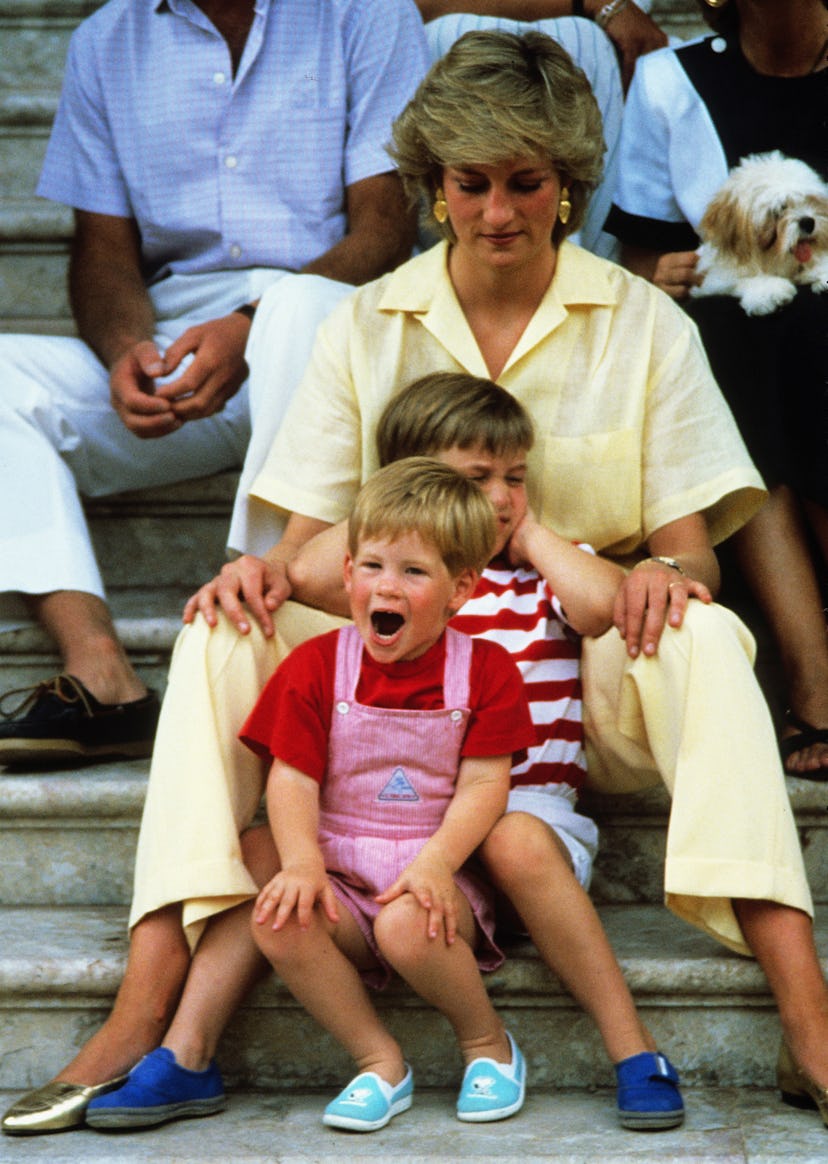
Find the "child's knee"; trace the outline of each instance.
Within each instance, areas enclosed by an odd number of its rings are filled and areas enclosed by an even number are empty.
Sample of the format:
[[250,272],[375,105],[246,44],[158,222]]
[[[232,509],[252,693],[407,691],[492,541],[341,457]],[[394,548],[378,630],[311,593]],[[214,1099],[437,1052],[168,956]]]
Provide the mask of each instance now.
[[397,969],[421,960],[428,953],[429,941],[427,933],[427,914],[411,894],[406,894],[383,907],[375,919],[373,928],[375,940],[379,949],[388,962]]
[[277,970],[289,964],[301,962],[303,958],[309,956],[309,947],[316,937],[317,922],[315,918],[311,918],[311,924],[307,930],[301,930],[294,914],[289,918],[279,930],[273,930],[273,916],[268,917],[262,922],[255,921],[255,910],[251,915],[250,927],[254,942],[265,956]]
[[541,819],[525,812],[509,812],[499,820],[483,843],[481,853],[485,866],[499,887],[506,889],[515,885],[524,885],[530,878],[541,878],[545,881],[556,874],[571,867],[550,827]]

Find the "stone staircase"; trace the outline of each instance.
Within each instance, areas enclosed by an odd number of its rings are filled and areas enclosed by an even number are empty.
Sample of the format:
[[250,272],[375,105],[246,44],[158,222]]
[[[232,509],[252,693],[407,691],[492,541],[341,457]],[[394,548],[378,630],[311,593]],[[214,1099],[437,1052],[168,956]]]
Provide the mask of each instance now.
[[[772,1091],[779,1025],[762,975],[752,961],[730,954],[672,917],[660,903],[667,798],[658,789],[646,794],[589,801],[603,833],[593,893],[645,1020],[682,1072],[688,1106],[687,1128],[655,1137],[620,1132],[614,1124],[611,1071],[593,1027],[540,962],[529,944],[515,944],[506,965],[488,979],[492,995],[528,1057],[532,1098],[521,1118],[493,1131],[461,1128],[451,1117],[451,1094],[460,1068],[447,1025],[402,986],[392,988],[379,1003],[415,1067],[424,1097],[415,1117],[405,1117],[355,1155],[352,1138],[332,1137],[319,1126],[320,1087],[329,1092],[349,1074],[347,1059],[298,1008],[275,977],[257,989],[232,1023],[220,1051],[220,1064],[231,1093],[231,1112],[206,1124],[199,1121],[115,1139],[86,1132],[64,1137],[0,1141],[0,1160],[86,1161],[160,1158],[192,1162],[225,1159],[230,1152],[244,1160],[466,1159],[623,1160],[773,1160],[780,1141],[789,1160],[824,1159],[825,1134],[817,1118],[781,1106]],[[52,1076],[106,1015],[124,967],[126,913],[147,765],[140,761],[57,771],[0,770],[0,1103]],[[89,507],[90,522],[123,637],[146,680],[162,689],[183,595],[219,565],[236,475],[226,474],[166,491],[124,495]],[[818,910],[819,948],[828,954],[828,794],[820,784],[789,782]],[[0,690],[34,681],[55,667],[49,644],[30,627],[0,636]],[[423,1120],[435,1137],[427,1146],[422,1139]]]
[[[221,1048],[220,1062],[232,1094],[230,1111],[216,1120],[186,1122],[141,1135],[103,1136],[88,1132],[29,1140],[0,1139],[0,1161],[221,1161],[434,1160],[659,1161],[824,1160],[826,1136],[817,1118],[784,1109],[771,1093],[779,1026],[759,969],[677,922],[660,905],[666,802],[659,791],[636,797],[594,799],[590,806],[601,824],[603,840],[593,892],[645,1019],[682,1072],[689,1109],[685,1129],[652,1137],[618,1131],[612,1106],[612,1074],[593,1028],[525,945],[518,945],[488,985],[530,1062],[530,1098],[519,1119],[481,1129],[457,1125],[449,1106],[459,1067],[447,1026],[400,986],[379,1002],[416,1068],[418,1086],[425,1089],[414,1108],[378,1137],[350,1138],[321,1130],[317,1087],[329,1091],[349,1073],[345,1058],[298,1009],[275,978],[257,989],[235,1020]],[[122,973],[133,855],[148,765],[134,762],[52,772],[0,771],[0,1108],[17,1092],[49,1079],[104,1018]],[[66,210],[31,198],[59,87],[68,33],[98,0],[0,0],[0,330],[69,331],[64,281],[71,218]],[[221,564],[236,475],[222,476],[89,504],[90,522],[122,636],[145,681],[162,691],[183,598]],[[820,785],[789,783],[816,898],[828,898],[827,794]],[[55,670],[51,646],[34,627],[0,635],[0,691],[34,682]],[[693,0],[656,0],[652,10],[663,26],[684,37],[701,29]],[[822,903],[817,911],[820,948],[828,954],[828,913]]]

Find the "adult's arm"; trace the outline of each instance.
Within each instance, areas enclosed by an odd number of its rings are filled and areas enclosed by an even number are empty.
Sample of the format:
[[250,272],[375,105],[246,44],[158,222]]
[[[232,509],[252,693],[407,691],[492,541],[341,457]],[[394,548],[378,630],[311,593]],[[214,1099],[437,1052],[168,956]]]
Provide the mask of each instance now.
[[[416,0],[424,21],[428,22],[443,15],[460,12],[496,17],[504,17],[522,21],[531,21],[573,15],[573,0]],[[630,2],[607,22],[606,32],[617,48],[621,62],[622,79],[625,90],[629,86],[637,57],[668,44],[666,35],[652,19],[634,3]],[[584,15],[593,20],[605,4],[605,0],[584,0]]]
[[209,626],[214,627],[217,622],[216,608],[220,606],[241,634],[249,634],[251,616],[259,623],[266,637],[272,637],[274,630],[272,615],[293,594],[288,572],[289,564],[305,543],[327,527],[327,523],[297,514],[290,514],[282,539],[261,558],[245,555],[224,565],[218,575],[199,589],[186,603],[182,616],[185,623],[190,623],[200,611]]
[[180,391],[195,392],[192,405],[185,417],[173,400],[173,385],[157,388],[154,379],[174,371],[184,351],[160,353],[153,339],[155,327],[154,311],[141,274],[140,237],[133,219],[76,210],[69,279],[71,305],[79,333],[109,370],[112,403],[125,426],[142,439],[162,436],[179,427],[184,420],[218,411],[248,375],[243,355],[250,323],[242,315],[232,314],[200,327],[197,341],[185,346],[195,354],[192,363],[178,383]]
[[689,294],[691,287],[700,285],[702,280],[696,272],[698,253],[694,251],[661,251],[628,244],[623,244],[621,250],[621,263],[634,273],[647,279],[673,298],[679,300],[685,299]]
[[[615,603],[614,623],[627,645],[628,654],[634,658],[640,653],[655,655],[664,626],[681,627],[689,599],[696,598],[706,603],[711,603],[720,586],[720,572],[717,558],[710,542],[704,517],[700,514],[691,514],[667,524],[653,532],[646,545],[652,557],[641,561],[628,574],[618,592]],[[674,561],[678,568],[656,559],[664,558]]]

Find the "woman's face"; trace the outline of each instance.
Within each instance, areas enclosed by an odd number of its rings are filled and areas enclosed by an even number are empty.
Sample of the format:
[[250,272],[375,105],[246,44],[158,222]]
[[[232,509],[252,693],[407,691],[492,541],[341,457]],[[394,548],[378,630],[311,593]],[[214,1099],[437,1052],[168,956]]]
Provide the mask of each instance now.
[[491,267],[506,269],[521,266],[538,258],[548,259],[552,252],[551,236],[557,220],[561,188],[560,176],[549,161],[538,157],[527,157],[495,165],[446,166],[443,170],[443,186],[450,222],[457,240],[456,247],[468,258]]

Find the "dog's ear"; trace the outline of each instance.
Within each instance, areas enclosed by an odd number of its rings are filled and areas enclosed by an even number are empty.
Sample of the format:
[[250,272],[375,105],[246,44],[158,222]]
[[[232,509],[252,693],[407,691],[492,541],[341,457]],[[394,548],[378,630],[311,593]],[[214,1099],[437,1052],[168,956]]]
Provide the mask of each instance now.
[[715,246],[719,251],[730,255],[741,262],[748,262],[754,250],[755,226],[748,211],[740,205],[729,189],[723,188],[712,199],[701,221],[699,229],[701,237]]

